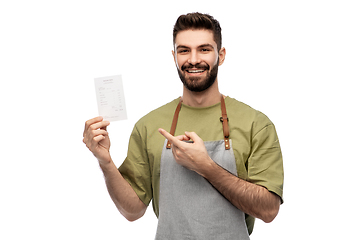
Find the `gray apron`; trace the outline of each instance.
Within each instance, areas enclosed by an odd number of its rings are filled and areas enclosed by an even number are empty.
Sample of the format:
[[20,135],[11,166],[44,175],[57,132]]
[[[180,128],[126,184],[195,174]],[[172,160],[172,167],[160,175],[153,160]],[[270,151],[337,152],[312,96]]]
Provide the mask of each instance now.
[[[187,239],[222,240],[233,239],[249,240],[248,230],[245,221],[245,214],[234,206],[224,197],[205,179],[193,171],[191,171],[176,163],[171,150],[171,145],[165,141],[161,157],[160,176],[159,210],[158,225],[156,235],[156,240],[180,240]],[[231,173],[237,176],[237,172],[234,154],[232,149],[231,142],[229,139],[228,126],[224,126],[224,140],[208,142],[204,142],[209,155],[215,162]],[[175,114],[172,129],[169,133],[174,134],[178,115],[181,107],[181,100]],[[222,97],[222,109],[223,115],[220,120],[227,123],[225,105]]]

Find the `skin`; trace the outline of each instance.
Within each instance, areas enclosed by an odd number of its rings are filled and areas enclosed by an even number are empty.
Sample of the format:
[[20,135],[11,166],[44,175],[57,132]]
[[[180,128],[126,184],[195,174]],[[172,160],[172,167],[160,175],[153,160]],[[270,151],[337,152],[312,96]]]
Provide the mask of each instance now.
[[[244,212],[250,215],[261,219],[265,222],[271,222],[276,216],[279,210],[280,204],[280,198],[275,194],[262,187],[243,180],[231,174],[219,166],[209,157],[203,141],[195,132],[187,132],[183,135],[177,136],[173,136],[163,129],[159,128],[159,132],[172,143],[172,152],[177,163],[197,173],[205,178],[225,197],[235,206]],[[110,122],[104,121],[101,116],[87,121],[85,124],[84,137],[84,142],[97,159],[104,174],[107,187],[110,195],[112,199],[122,215],[131,222],[143,216],[147,207],[138,197],[132,188],[119,172],[112,160],[109,151],[110,145],[110,141],[108,133],[106,129]],[[175,41],[173,55],[175,64],[179,73],[183,75],[186,81],[190,84],[203,84],[207,79],[209,73],[217,64],[221,66],[225,60],[226,50],[222,47],[219,52],[213,37],[213,32],[206,30],[186,30],[178,33]],[[183,91],[183,103],[189,106],[198,107],[204,107],[214,105],[220,101],[221,94],[218,88],[218,80],[216,76],[215,82],[210,87],[203,91],[199,92],[195,92],[190,90],[184,86]],[[189,139],[193,140],[193,143],[186,143]],[[208,66],[208,69],[203,67],[193,67],[196,66]],[[182,67],[191,65],[191,69]]]
[[92,152],[97,159],[104,175],[107,188],[112,199],[119,211],[127,220],[134,221],[142,217],[148,207],[140,200],[135,192],[129,184],[120,173],[112,160],[109,152],[110,146],[110,141],[107,129],[111,122],[103,121],[103,117],[97,117],[86,121],[83,136],[84,137],[83,141],[91,152]]

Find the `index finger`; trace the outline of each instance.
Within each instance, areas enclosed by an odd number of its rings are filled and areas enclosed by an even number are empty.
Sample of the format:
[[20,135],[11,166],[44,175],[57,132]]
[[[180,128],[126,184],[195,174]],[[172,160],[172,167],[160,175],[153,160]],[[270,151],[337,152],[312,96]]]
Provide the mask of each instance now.
[[96,117],[85,122],[85,125],[84,134],[90,126],[95,123],[100,122],[103,120],[103,117],[99,116],[97,117]]
[[173,136],[165,130],[161,128],[159,128],[158,131],[168,140],[173,144],[176,146],[178,146],[181,141],[175,137]]

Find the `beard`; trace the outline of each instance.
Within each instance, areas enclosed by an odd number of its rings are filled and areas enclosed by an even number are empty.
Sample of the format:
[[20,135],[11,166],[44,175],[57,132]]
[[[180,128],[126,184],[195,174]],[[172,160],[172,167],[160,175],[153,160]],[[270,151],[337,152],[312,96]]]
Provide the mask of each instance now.
[[186,77],[184,71],[191,68],[205,69],[208,71],[210,67],[207,63],[193,65],[191,64],[185,64],[181,67],[181,71],[178,67],[177,69],[179,76],[182,82],[187,89],[193,92],[201,92],[206,90],[211,86],[212,86],[215,81],[217,77],[218,71],[219,61],[217,61],[217,62],[210,72],[207,73],[204,80],[202,81],[201,82],[201,77]]

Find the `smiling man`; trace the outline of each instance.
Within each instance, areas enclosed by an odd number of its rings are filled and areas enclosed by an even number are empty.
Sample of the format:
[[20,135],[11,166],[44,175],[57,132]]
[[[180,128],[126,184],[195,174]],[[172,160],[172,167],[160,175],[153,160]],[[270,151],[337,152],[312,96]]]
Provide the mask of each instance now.
[[155,214],[158,218],[157,239],[248,239],[253,229],[255,217],[261,219],[265,222],[271,222],[276,216],[282,203],[283,185],[283,171],[282,156],[278,139],[274,125],[265,115],[234,99],[221,94],[218,88],[218,67],[224,63],[226,51],[221,42],[221,29],[217,20],[208,14],[192,13],[179,17],[174,27],[173,34],[174,51],[172,52],[179,76],[184,85],[182,97],[172,101],[146,115],[137,122],[130,137],[127,157],[118,170],[114,164],[109,153],[110,141],[106,127],[111,124],[99,117],[86,121],[84,133],[84,142],[98,160],[105,177],[108,190],[117,208],[130,222],[143,216],[151,200]]
[[219,55],[221,55],[223,61],[225,54],[225,49],[223,48],[218,52],[217,47],[212,37],[213,33],[209,30],[204,31],[188,30],[178,33],[175,44],[175,52],[173,52],[174,58],[180,78],[186,88],[193,92],[202,92],[212,86],[216,80],[218,71],[219,61]]

